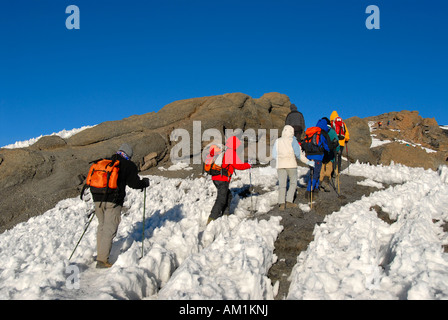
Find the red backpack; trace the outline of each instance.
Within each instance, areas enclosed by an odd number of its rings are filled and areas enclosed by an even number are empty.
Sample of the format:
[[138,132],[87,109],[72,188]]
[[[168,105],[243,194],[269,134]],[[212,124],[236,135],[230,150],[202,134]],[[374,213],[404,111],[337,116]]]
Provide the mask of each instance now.
[[332,128],[333,128],[338,136],[339,140],[344,140],[345,138],[345,124],[341,118],[340,117],[336,117],[331,123]]

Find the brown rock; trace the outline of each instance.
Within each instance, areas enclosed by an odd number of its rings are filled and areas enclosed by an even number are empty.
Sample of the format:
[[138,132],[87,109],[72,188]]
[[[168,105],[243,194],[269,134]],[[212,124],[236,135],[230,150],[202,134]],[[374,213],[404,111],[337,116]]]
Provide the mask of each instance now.
[[379,157],[378,162],[379,164],[388,165],[393,162],[402,164],[411,167],[421,167],[425,169],[429,169],[436,170],[440,165],[447,164],[435,153],[428,153],[423,149],[417,146],[415,147],[408,144],[404,144],[396,142],[392,142],[375,148],[377,153]]
[[58,148],[65,147],[67,143],[64,139],[59,136],[55,135],[50,135],[52,136],[45,136],[41,138],[35,143],[30,147],[30,149],[35,150],[50,150]]
[[[8,150],[1,149],[0,188],[2,199],[0,206],[0,232],[32,216],[38,215],[51,208],[60,200],[78,195],[88,170],[90,161],[111,156],[123,142],[129,143],[134,149],[133,160],[141,170],[145,170],[169,159],[170,151],[176,143],[168,138],[175,128],[184,128],[192,137],[193,121],[200,121],[202,132],[210,128],[216,128],[224,135],[226,129],[267,129],[267,136],[271,135],[269,129],[281,129],[290,106],[289,97],[279,93],[268,93],[256,100],[242,93],[230,93],[225,95],[189,99],[176,101],[165,106],[157,113],[153,112],[141,115],[134,115],[121,120],[105,122],[81,132],[65,140],[57,136],[43,137],[35,144],[28,148]],[[199,144],[204,148],[204,142]]]
[[374,154],[370,149],[372,142],[370,131],[367,121],[363,120],[358,117],[353,117],[348,119],[344,120],[345,123],[349,132],[350,140],[347,144],[346,150],[344,151],[344,155],[346,155],[348,149],[348,153],[350,162],[354,162],[358,161],[364,163],[376,164],[377,160]]
[[[376,154],[378,163],[388,164],[392,161],[413,167],[418,167],[429,168],[435,170],[441,165],[447,164],[446,160],[448,153],[448,136],[439,126],[434,118],[422,118],[417,111],[408,111],[404,111],[387,113],[378,116],[366,118],[367,121],[371,121],[375,124],[373,133],[379,140],[397,141],[397,143],[391,143],[374,148],[372,151]],[[422,148],[427,148],[434,151],[428,153]],[[381,121],[383,125],[380,127],[376,124]]]

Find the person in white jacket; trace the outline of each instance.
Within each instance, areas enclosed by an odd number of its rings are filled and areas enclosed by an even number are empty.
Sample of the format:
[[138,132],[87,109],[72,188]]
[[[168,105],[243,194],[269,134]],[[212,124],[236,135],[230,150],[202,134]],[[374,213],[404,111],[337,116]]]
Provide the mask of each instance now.
[[[280,210],[284,210],[286,208],[296,208],[298,205],[293,203],[297,184],[297,162],[296,158],[309,166],[314,167],[314,161],[309,160],[302,151],[300,146],[295,136],[293,127],[289,125],[285,125],[282,132],[282,136],[275,141],[272,153],[272,158],[276,160],[276,165],[278,176],[279,184],[278,203]],[[288,190],[286,191],[288,177],[290,182]],[[286,196],[286,204],[285,201],[285,194]]]

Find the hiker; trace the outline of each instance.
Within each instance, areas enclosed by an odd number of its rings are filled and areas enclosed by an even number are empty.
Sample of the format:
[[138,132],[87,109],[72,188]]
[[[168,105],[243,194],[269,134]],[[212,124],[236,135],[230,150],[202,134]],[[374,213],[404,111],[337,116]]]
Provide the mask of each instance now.
[[230,206],[232,199],[232,195],[229,188],[232,175],[235,169],[238,170],[245,170],[251,168],[251,164],[242,162],[237,155],[236,151],[241,144],[241,141],[235,136],[231,136],[226,142],[226,147],[221,166],[223,168],[220,174],[212,176],[213,183],[217,189],[217,197],[208,219],[207,224],[219,218],[224,214],[230,213]]
[[136,164],[131,161],[133,154],[133,149],[128,143],[123,143],[116,153],[111,158],[112,161],[118,160],[120,162],[117,182],[118,188],[118,192],[102,194],[91,191],[95,206],[95,212],[98,219],[97,240],[97,268],[108,268],[112,266],[109,259],[113,239],[116,235],[121,218],[121,212],[126,194],[126,186],[135,189],[144,189],[149,186],[149,178],[140,179],[138,175],[138,170]]
[[320,119],[317,123],[315,127],[311,127],[306,130],[306,136],[304,140],[302,140],[302,147],[305,151],[307,159],[314,160],[315,165],[312,171],[313,174],[308,181],[307,189],[305,193],[305,198],[309,199],[312,193],[317,196],[319,185],[320,173],[322,166],[322,161],[324,157],[324,151],[330,152],[328,141],[330,141],[328,134],[328,128],[326,120]]
[[338,136],[334,130],[331,126],[331,121],[326,117],[323,118],[327,122],[329,141],[329,148],[330,152],[326,151],[324,152],[324,156],[322,162],[322,166],[320,176],[320,188],[326,192],[330,192],[330,181],[333,170],[335,160],[340,148]]
[[295,104],[291,104],[290,108],[290,112],[286,117],[285,121],[285,125],[289,125],[293,127],[294,129],[294,135],[299,143],[301,140],[302,135],[305,129],[305,121],[302,113],[298,111],[298,110]]
[[[336,158],[337,166],[337,171],[338,175],[341,172],[342,154],[346,143],[348,143],[350,138],[349,137],[349,132],[346,125],[339,116],[336,110],[331,113],[330,119],[332,126],[332,127],[338,135],[339,139],[340,149],[337,155],[337,160]],[[339,120],[340,119],[342,123],[341,127],[338,123],[337,125],[335,120]],[[339,132],[339,128],[341,128],[343,132]]]
[[[314,162],[309,160],[302,151],[302,150],[294,134],[294,128],[289,125],[285,125],[282,132],[281,138],[279,138],[275,141],[272,152],[272,158],[276,160],[276,165],[279,183],[278,202],[279,209],[283,210],[287,208],[295,208],[299,205],[293,203],[297,185],[297,163],[296,158],[309,166],[314,167]],[[288,177],[289,179],[289,187],[286,193]],[[286,196],[286,204],[285,201],[285,194]]]

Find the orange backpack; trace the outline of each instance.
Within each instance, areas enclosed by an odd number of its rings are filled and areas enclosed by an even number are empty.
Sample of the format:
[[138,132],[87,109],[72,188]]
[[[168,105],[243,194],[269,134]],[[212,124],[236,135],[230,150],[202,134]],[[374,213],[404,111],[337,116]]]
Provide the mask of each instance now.
[[306,136],[305,137],[301,142],[301,146],[302,148],[305,152],[307,156],[312,155],[323,154],[323,149],[320,145],[319,143],[320,141],[320,137],[322,133],[322,129],[321,128],[316,126],[317,127],[312,127],[308,128],[305,132]]
[[94,161],[90,168],[89,172],[86,179],[86,185],[83,187],[90,187],[93,193],[99,193],[106,194],[111,193],[118,190],[118,185],[117,183],[118,179],[119,167],[120,161],[116,160],[115,161],[108,159],[103,159],[101,160]]

